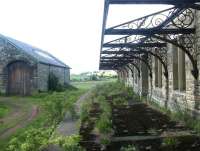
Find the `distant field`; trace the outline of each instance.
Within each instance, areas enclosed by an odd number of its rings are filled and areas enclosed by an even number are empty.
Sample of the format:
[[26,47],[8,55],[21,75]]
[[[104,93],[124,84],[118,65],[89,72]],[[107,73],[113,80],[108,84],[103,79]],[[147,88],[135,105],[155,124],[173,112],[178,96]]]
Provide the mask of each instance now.
[[72,82],[71,84],[76,87],[80,89],[85,89],[86,90],[91,88],[98,84],[103,84],[103,83],[116,81],[116,79],[110,79],[112,80],[100,81],[93,81],[79,82]]

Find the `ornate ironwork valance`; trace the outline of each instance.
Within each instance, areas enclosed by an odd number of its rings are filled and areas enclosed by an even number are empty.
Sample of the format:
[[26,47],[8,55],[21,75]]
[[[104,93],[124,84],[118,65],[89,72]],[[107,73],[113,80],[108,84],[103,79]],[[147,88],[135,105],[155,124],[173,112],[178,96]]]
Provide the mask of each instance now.
[[[195,19],[194,11],[190,8],[195,8],[193,7],[198,1],[185,1],[184,5],[176,5],[175,7],[162,11],[137,19],[103,30],[103,35],[127,35],[124,37],[120,38],[111,41],[104,44],[102,43],[101,57],[100,60],[106,55],[115,56],[121,56],[122,60],[128,59],[125,57],[127,54],[132,55],[140,53],[147,54],[147,53],[156,57],[160,60],[163,65],[165,69],[165,75],[167,79],[168,77],[167,65],[166,60],[167,51],[166,47],[168,42],[180,48],[186,53],[191,61],[193,68],[192,73],[195,78],[198,78],[198,70],[197,65],[196,50],[194,44],[194,35],[195,31],[194,24],[194,17]],[[113,4],[121,1],[119,0],[110,0],[110,1],[106,3],[109,3]],[[177,4],[184,1],[176,0]],[[135,1],[133,0],[125,1],[131,3]],[[109,50],[105,50],[106,46],[110,48]],[[101,70],[101,64],[100,67]]]

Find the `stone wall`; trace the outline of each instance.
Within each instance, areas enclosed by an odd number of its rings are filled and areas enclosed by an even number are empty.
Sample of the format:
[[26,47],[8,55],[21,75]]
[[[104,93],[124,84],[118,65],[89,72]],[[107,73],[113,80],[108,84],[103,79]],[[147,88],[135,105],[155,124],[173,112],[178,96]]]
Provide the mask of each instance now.
[[7,68],[9,64],[18,61],[23,61],[29,64],[29,65],[33,72],[33,75],[31,75],[31,92],[38,91],[38,90],[45,91],[47,90],[48,86],[47,81],[48,83],[48,78],[49,72],[52,72],[58,77],[60,84],[69,83],[70,79],[70,69],[67,68],[50,65],[38,62],[35,58],[25,53],[19,48],[13,45],[5,39],[4,38],[0,38],[0,91],[1,93],[5,93],[7,92],[8,82],[8,72]]
[[2,38],[0,38],[0,91],[1,93],[5,93],[7,92],[8,80],[8,73],[7,68],[9,64],[14,62],[17,61],[24,61],[28,63],[32,69],[33,70],[33,74],[31,78],[31,88],[32,90],[36,89],[37,85],[36,87],[37,74],[36,65],[37,63],[35,59],[30,56],[24,53],[19,49],[17,48],[6,40]]
[[58,76],[59,82],[59,83],[63,85],[70,82],[70,70],[67,68],[60,67],[46,64],[40,63],[38,65],[38,89],[41,91],[47,91],[48,87],[48,79],[49,73],[53,73],[57,78]]

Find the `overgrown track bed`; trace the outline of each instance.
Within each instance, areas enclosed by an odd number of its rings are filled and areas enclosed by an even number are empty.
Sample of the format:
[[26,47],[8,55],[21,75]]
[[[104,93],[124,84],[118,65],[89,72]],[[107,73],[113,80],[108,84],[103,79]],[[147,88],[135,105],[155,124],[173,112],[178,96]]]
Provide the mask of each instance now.
[[135,103],[137,104],[129,105],[112,106],[113,111],[112,109],[113,124],[115,131],[115,136],[132,136],[139,135],[137,136],[144,135],[162,134],[164,131],[182,131],[187,130],[184,126],[179,123],[170,120],[168,116],[161,113],[151,108],[145,104],[143,103]]
[[111,142],[106,151],[119,151],[122,146],[132,145],[136,147],[139,151],[200,151],[200,138],[193,134],[190,130],[186,128],[183,124],[172,121],[170,119],[167,115],[163,114],[143,103],[139,102],[133,102],[132,105],[113,105],[111,102],[112,110],[112,120],[114,132]]
[[89,116],[90,118],[81,122],[80,132],[81,138],[82,136],[82,141],[80,143],[81,146],[83,147],[88,151],[100,151],[100,149],[101,147],[99,143],[97,143],[97,137],[99,137],[94,134],[92,134],[92,132],[94,128],[96,122],[99,117],[99,116],[101,112],[101,110],[99,108],[99,104],[95,103],[93,103],[90,111],[89,112]]
[[171,117],[167,114],[162,113],[156,109],[145,103],[141,101],[138,101],[139,99],[138,95],[134,94],[131,88],[128,88],[123,85],[119,83],[109,83],[111,84],[102,85],[98,86],[93,90],[89,99],[87,103],[82,107],[81,118],[81,126],[80,133],[82,137],[81,145],[86,148],[87,151],[200,151],[200,138],[196,133],[185,126],[183,122],[179,122],[173,121]]

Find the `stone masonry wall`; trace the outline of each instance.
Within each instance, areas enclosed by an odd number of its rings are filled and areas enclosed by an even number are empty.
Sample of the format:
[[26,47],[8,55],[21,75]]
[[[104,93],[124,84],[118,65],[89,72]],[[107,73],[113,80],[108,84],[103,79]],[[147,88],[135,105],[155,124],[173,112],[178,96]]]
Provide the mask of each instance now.
[[33,56],[28,55],[15,46],[13,45],[5,39],[4,38],[0,38],[0,91],[1,93],[5,93],[7,92],[8,80],[8,72],[7,68],[10,63],[17,61],[23,61],[29,64],[29,65],[33,71],[33,74],[31,78],[31,92],[38,91],[38,90],[45,91],[47,90],[48,86],[47,84],[48,80],[48,76],[50,71],[54,73],[58,78],[60,83],[62,84],[67,83],[69,83],[70,79],[70,69],[56,66],[40,63],[32,57]]
[[7,66],[11,63],[17,61],[24,61],[28,63],[32,69],[33,70],[33,74],[31,78],[32,87],[31,88],[32,90],[36,89],[36,62],[32,57],[25,54],[19,49],[17,48],[6,40],[2,38],[0,38],[0,92],[2,93],[6,93],[7,89],[8,81],[8,75]]
[[58,77],[60,85],[61,84],[69,83],[70,79],[70,74],[69,69],[61,67],[51,65],[40,63],[38,65],[38,90],[43,91],[47,91],[48,89],[48,79],[49,73],[53,73],[56,77]]

